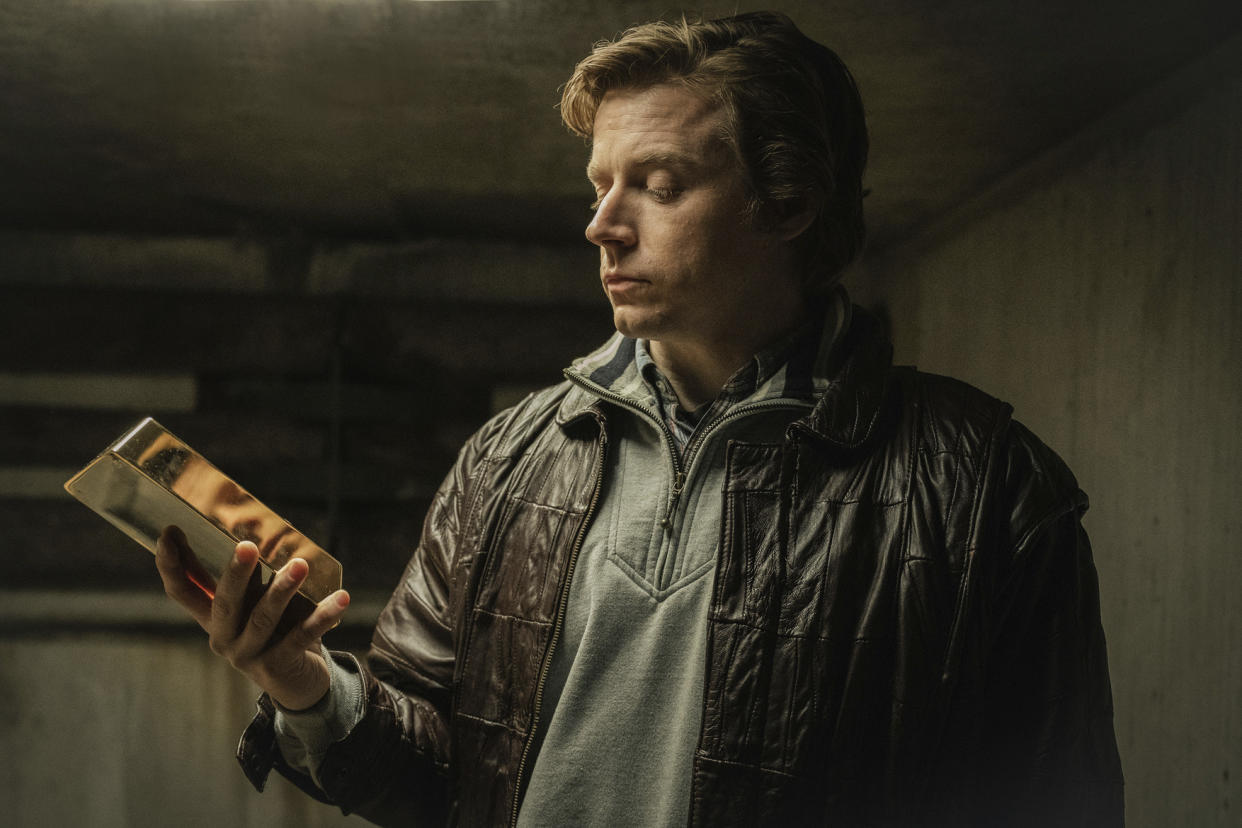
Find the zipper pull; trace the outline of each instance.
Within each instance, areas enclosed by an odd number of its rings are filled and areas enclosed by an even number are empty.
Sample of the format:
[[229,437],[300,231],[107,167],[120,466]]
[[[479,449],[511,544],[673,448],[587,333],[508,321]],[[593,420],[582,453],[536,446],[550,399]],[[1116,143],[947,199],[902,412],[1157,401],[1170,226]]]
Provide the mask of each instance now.
[[679,470],[675,474],[672,486],[672,493],[666,513],[661,523],[665,531],[671,531],[673,514],[676,508],[685,483],[685,473]]

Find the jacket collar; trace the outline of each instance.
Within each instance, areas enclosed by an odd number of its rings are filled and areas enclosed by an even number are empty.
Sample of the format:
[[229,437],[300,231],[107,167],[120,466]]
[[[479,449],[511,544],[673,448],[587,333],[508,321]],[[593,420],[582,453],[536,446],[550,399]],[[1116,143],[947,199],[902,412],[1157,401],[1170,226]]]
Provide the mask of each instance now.
[[[855,448],[866,442],[876,430],[889,392],[892,349],[883,333],[881,324],[872,314],[854,305],[848,314],[848,327],[841,337],[825,337],[816,360],[813,382],[817,402],[810,414],[795,423],[794,427],[839,448]],[[635,366],[635,341],[616,332],[604,345],[591,354],[575,361],[565,373],[623,396],[650,393],[641,388],[641,379]],[[558,424],[565,426],[583,417],[599,418],[604,415],[600,397],[576,382],[571,382],[556,416]]]
[[558,409],[556,420],[562,427],[586,416],[599,417],[603,412],[600,397],[578,383],[582,380],[624,394],[625,389],[616,387],[622,385],[629,387],[641,384],[634,360],[636,342],[616,331],[600,348],[588,355],[574,361],[564,372],[566,378],[577,380],[569,382],[569,388]]
[[796,423],[795,427],[840,448],[853,449],[865,444],[876,431],[891,394],[892,348],[878,319],[862,308],[854,306],[850,326],[827,369],[828,383],[811,414]]

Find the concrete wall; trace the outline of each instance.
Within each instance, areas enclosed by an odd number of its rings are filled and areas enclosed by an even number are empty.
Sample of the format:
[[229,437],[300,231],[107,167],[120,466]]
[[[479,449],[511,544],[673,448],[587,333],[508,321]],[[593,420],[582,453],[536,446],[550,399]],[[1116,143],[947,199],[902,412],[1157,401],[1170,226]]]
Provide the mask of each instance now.
[[1242,803],[1242,373],[1242,73],[1236,73],[1242,49],[1235,38],[1230,55],[1219,53],[1110,116],[1083,136],[1041,159],[921,236],[872,261],[859,294],[890,309],[898,360],[965,379],[1014,404],[1018,416],[1066,458],[1092,500],[1086,520],[1100,575],[1118,734],[1126,778],[1130,826],[1235,826]]
[[245,679],[220,665],[198,636],[74,634],[28,638],[8,635],[0,639],[0,682],[6,709],[0,720],[0,788],[3,792],[4,824],[21,828],[55,828],[59,826],[285,826],[361,826],[369,823],[314,801],[274,773],[264,795],[255,793],[229,754],[251,712],[256,692]]

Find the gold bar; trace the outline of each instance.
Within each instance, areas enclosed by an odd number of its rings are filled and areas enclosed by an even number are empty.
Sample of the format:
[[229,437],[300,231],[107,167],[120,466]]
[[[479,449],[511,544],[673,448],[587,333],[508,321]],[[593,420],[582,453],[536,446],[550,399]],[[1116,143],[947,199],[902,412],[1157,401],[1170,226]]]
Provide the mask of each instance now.
[[[249,539],[258,547],[261,583],[268,583],[273,572],[295,556],[306,560],[310,570],[294,598],[282,629],[313,611],[314,605],[342,586],[342,568],[339,562],[149,416],[138,423],[64,484],[68,492],[154,554],[157,539],[166,526],[176,525],[184,532],[192,550],[209,573],[218,580],[240,541]],[[203,586],[211,594],[215,583]]]

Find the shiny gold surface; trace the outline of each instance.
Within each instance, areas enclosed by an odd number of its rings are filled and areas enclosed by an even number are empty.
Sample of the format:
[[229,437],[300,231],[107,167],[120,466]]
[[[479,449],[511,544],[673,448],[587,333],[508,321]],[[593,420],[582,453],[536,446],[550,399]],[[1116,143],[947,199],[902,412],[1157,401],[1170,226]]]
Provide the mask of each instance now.
[[213,577],[218,578],[240,540],[250,540],[258,547],[263,582],[292,557],[301,557],[309,564],[309,573],[298,592],[315,604],[342,586],[342,570],[339,562],[200,455],[149,417],[127,432],[65,484],[66,490],[153,553],[157,538],[166,526],[175,525],[182,529],[196,555]]

